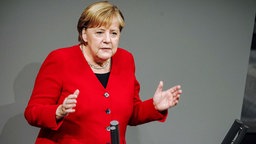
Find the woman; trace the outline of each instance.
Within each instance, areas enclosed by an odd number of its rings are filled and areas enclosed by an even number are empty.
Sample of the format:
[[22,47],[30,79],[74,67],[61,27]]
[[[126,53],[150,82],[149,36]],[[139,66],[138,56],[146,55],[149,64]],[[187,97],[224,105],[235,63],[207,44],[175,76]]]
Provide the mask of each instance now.
[[125,133],[127,125],[136,125],[146,123],[152,121],[165,121],[167,114],[167,109],[174,106],[178,103],[181,92],[182,93],[179,85],[173,87],[165,91],[162,90],[164,82],[160,82],[152,99],[147,100],[142,102],[139,96],[140,86],[135,76],[135,69],[134,60],[132,54],[125,50],[118,47],[121,31],[125,24],[123,16],[119,9],[115,6],[107,2],[97,2],[87,7],[81,15],[77,27],[79,35],[79,44],[74,46],[55,50],[49,54],[42,65],[35,82],[34,88],[30,99],[25,111],[25,117],[30,124],[41,128],[38,136],[36,140],[36,144],[97,144],[110,143],[110,131],[109,129],[110,121],[115,120],[119,121],[120,139],[120,143],[125,144]]

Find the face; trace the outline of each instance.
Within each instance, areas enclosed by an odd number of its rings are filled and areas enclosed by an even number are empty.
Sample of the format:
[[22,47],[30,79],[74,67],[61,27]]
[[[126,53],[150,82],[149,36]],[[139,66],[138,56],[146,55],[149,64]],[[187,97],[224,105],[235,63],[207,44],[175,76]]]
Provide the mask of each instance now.
[[87,43],[86,48],[85,50],[88,55],[90,58],[92,60],[98,63],[99,62],[103,62],[107,60],[113,56],[116,53],[119,42],[120,37],[120,33],[119,24],[117,20],[118,19],[113,19],[113,20],[110,26],[108,27],[103,26],[99,27],[89,28],[85,30],[83,30],[82,34],[83,40]]

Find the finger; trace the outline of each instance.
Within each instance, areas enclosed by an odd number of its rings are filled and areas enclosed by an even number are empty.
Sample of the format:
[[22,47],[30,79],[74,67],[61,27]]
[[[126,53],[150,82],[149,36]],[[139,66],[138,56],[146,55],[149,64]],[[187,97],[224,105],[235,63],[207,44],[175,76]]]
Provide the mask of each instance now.
[[179,102],[179,100],[176,100],[175,103],[176,106]]
[[63,105],[66,109],[69,108],[75,107],[77,102],[76,99],[72,99],[66,98],[63,103]]
[[177,97],[181,95],[182,94],[182,90],[179,90],[174,92],[171,94],[175,97]]
[[72,94],[68,95],[65,99],[65,101],[71,100],[72,99],[76,99],[76,96]]
[[181,87],[180,85],[177,85],[173,87],[174,90],[178,90],[182,88]]
[[71,113],[75,112],[75,109],[66,109],[66,111],[65,109],[66,113]]
[[177,101],[178,100],[179,102],[180,96],[179,94],[175,96],[173,96],[173,101]]
[[75,107],[76,107],[76,104],[63,104],[62,106],[62,110],[64,113],[68,113],[73,112]]
[[172,87],[174,88],[170,90],[171,94],[175,96],[181,94],[182,93],[182,89],[181,91],[180,86],[176,86],[178,87]]
[[172,100],[174,101],[169,101],[169,104],[172,106],[176,106],[177,105],[179,101],[177,100]]
[[76,104],[77,102],[77,100],[76,99],[66,98],[64,102],[64,104]]
[[76,89],[73,94],[69,95],[71,97],[78,97],[78,96],[80,92],[78,89]]
[[76,99],[77,98],[79,94],[79,90],[77,88],[77,91],[76,89],[74,93],[69,95],[65,100],[74,99]]
[[176,95],[178,96],[174,97],[174,100],[179,101],[180,97],[180,95]]
[[66,109],[75,107],[77,102],[76,101],[75,99],[65,99],[65,101],[63,103],[63,107]]
[[77,88],[73,94],[77,96],[78,96],[80,92]]
[[79,90],[77,90],[79,89],[75,90],[73,94],[71,94],[64,99],[62,106],[62,111],[65,113],[70,113],[75,112],[74,106],[75,108],[76,106],[77,101],[76,98],[77,98],[79,94]]
[[156,93],[158,93],[162,92],[163,88],[163,81],[160,81],[158,86],[156,90]]
[[77,106],[75,105],[77,104],[66,104],[62,106],[66,109],[64,110],[68,109],[72,109]]

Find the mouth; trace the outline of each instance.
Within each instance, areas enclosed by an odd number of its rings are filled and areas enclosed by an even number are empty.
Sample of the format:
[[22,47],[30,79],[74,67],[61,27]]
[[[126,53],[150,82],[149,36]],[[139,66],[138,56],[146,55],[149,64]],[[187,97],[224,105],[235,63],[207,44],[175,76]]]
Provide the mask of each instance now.
[[113,49],[108,47],[107,47],[103,47],[99,49],[102,51],[111,51]]
[[113,48],[107,47],[103,47],[99,49],[108,50]]
[[101,47],[100,49],[99,47],[97,54],[98,52],[99,57],[100,55],[102,59],[104,56],[104,58],[108,58],[112,56],[113,54],[113,49],[109,47]]

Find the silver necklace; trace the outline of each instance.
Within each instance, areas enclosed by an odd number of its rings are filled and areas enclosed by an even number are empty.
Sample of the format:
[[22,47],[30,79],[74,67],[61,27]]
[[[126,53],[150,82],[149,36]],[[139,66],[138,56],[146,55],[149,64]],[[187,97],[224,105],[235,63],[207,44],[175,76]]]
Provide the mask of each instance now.
[[[100,65],[96,65],[90,64],[87,60],[88,65],[92,68],[98,70],[104,69],[107,68],[110,63],[110,59],[108,59],[106,63],[101,66]],[[80,48],[85,58],[85,54],[84,49],[82,46],[82,45],[80,45]]]
[[110,59],[108,59],[106,63],[101,66],[97,65],[90,64],[88,61],[88,65],[89,64],[91,68],[99,70],[101,69],[105,69],[110,63]]

